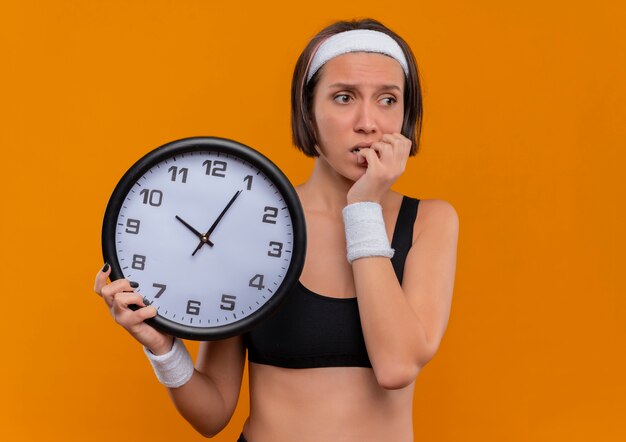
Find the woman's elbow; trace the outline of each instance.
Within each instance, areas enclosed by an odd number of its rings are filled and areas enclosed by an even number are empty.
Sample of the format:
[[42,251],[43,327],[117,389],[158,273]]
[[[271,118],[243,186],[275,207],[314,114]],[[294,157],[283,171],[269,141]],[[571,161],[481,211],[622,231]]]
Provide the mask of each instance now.
[[207,422],[198,423],[194,423],[190,422],[193,428],[203,437],[208,439],[216,437],[226,426],[226,424],[215,425],[211,425]]
[[197,431],[205,438],[210,439],[216,437],[223,429],[224,428],[214,429],[202,429],[196,428]]
[[394,365],[375,371],[375,376],[380,387],[389,390],[396,390],[405,388],[413,383],[421,370],[420,364],[394,364]]
[[423,368],[435,355],[436,348],[416,360],[404,361],[403,362],[397,361],[390,362],[381,366],[381,365],[374,368],[375,375],[378,383],[383,389],[393,390],[405,388],[413,383]]

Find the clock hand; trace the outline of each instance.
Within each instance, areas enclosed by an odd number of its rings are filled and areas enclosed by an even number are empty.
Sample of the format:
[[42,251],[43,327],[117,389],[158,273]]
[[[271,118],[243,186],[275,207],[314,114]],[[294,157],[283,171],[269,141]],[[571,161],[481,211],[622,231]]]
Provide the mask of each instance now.
[[207,242],[205,243],[209,244],[212,248],[214,244],[204,235],[199,232],[193,227],[180,217],[177,215],[174,217],[177,219],[195,234],[202,242]]
[[[237,198],[241,194],[242,190],[238,190],[220,214],[212,225],[204,236],[207,242],[210,235],[215,229],[227,211]],[[192,254],[192,257],[200,249],[205,242],[202,240]]]

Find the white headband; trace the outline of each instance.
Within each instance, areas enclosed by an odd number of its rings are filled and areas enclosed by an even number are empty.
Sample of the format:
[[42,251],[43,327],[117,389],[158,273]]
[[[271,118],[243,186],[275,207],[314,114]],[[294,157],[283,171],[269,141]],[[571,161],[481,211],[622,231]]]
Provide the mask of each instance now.
[[319,47],[311,60],[306,83],[308,83],[315,73],[328,61],[340,55],[351,52],[367,52],[380,53],[394,58],[402,67],[407,78],[409,74],[408,64],[402,50],[398,43],[390,36],[382,32],[372,30],[360,29],[342,32],[334,35],[325,40]]

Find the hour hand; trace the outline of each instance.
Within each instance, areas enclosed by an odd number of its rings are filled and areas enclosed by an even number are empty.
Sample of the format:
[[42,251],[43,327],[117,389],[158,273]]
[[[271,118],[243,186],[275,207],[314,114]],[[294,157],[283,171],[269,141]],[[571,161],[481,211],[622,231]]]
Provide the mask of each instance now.
[[190,230],[200,239],[201,243],[206,243],[213,247],[214,245],[207,237],[198,231],[192,226],[176,214],[175,218],[177,219]]

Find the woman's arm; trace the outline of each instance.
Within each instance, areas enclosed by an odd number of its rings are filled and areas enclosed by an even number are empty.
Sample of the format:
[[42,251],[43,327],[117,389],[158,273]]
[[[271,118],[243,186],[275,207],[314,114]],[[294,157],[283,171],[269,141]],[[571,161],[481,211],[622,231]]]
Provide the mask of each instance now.
[[230,339],[201,343],[193,375],[189,382],[181,387],[168,389],[169,395],[180,414],[200,433],[206,437],[212,437],[219,433],[229,422],[233,414],[238,401],[245,362],[245,350],[242,338],[238,336]]
[[[180,413],[198,432],[207,437],[212,437],[224,428],[231,418],[238,400],[245,361],[245,350],[241,336],[225,340],[202,343],[191,378],[182,386],[168,389],[171,399]],[[125,329],[142,345],[156,355],[162,355],[168,353],[172,347],[173,337],[164,334],[146,324],[143,320],[156,316],[155,307],[145,305],[142,296],[135,293],[130,281],[121,279],[107,284],[107,279],[111,271],[108,265],[96,274],[94,291],[102,297],[116,322]],[[129,309],[130,303],[144,307],[137,310]]]
[[[448,322],[454,282],[459,221],[456,211],[449,203],[439,200],[427,200],[421,202],[416,223],[418,235],[407,255],[402,286],[398,282],[389,257],[363,257],[352,262],[352,267],[364,336],[370,359],[379,384],[388,389],[402,388],[413,381],[421,369],[436,353]],[[366,159],[368,164],[366,173],[352,186],[347,196],[347,204],[365,201],[381,202],[383,196],[404,171],[411,146],[411,141],[399,133],[383,135],[381,141],[372,144],[370,149],[361,149],[358,154]]]
[[374,371],[380,385],[389,389],[402,388],[413,381],[421,369],[436,353],[446,328],[450,312],[455,272],[458,231],[458,217],[455,210],[449,203],[439,200],[425,200],[420,203],[419,216],[422,224],[418,235],[407,256],[402,287],[398,281],[389,258],[371,257],[358,259],[353,262],[352,266],[364,337]]

